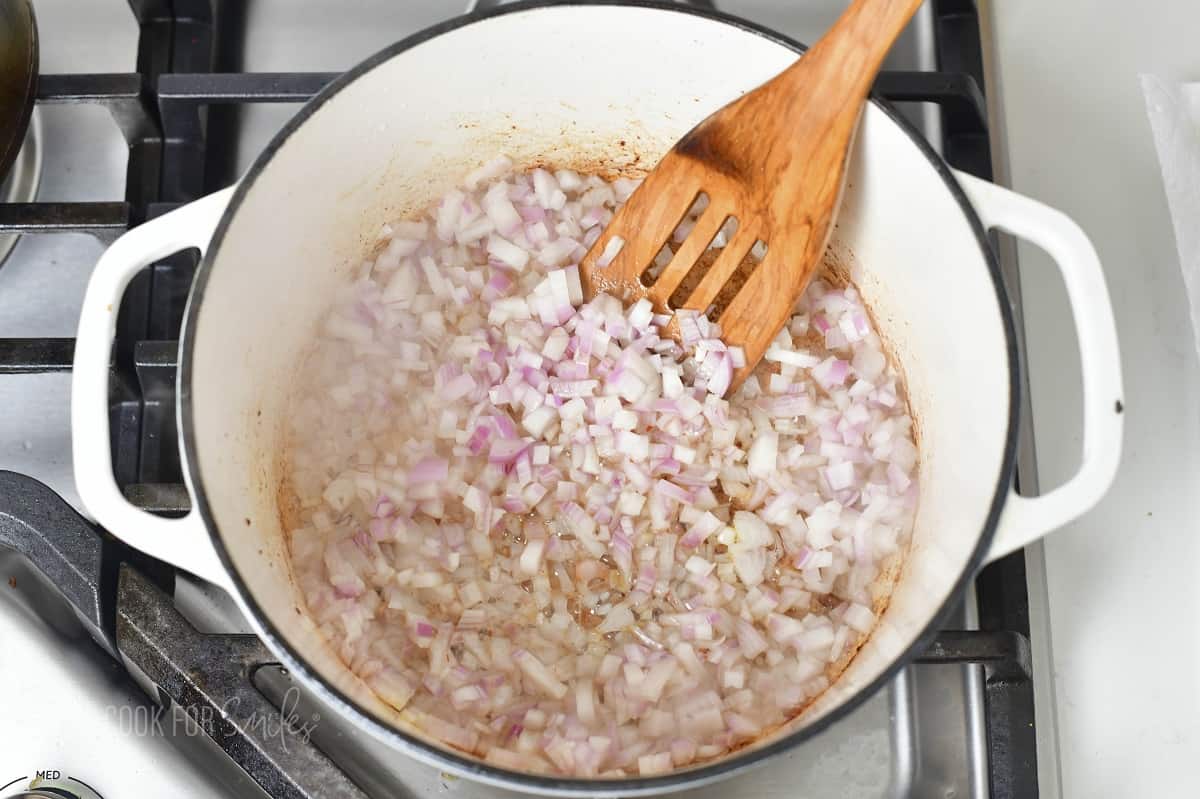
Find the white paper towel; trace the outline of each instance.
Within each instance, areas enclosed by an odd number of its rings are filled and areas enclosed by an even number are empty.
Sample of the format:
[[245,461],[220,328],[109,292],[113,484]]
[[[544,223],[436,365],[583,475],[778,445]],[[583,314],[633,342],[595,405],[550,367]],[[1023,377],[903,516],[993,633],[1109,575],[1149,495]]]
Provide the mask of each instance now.
[[1141,75],[1142,88],[1159,158],[1164,185],[1174,228],[1178,252],[1189,305],[1196,348],[1200,356],[1200,83],[1176,83],[1150,75]]

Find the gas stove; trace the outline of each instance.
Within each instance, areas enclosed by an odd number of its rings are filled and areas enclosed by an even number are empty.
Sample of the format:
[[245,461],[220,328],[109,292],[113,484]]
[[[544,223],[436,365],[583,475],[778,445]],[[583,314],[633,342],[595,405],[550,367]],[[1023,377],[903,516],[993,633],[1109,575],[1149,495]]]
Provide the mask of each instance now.
[[[85,283],[102,247],[130,227],[234,181],[287,117],[340,71],[399,38],[464,10],[441,0],[362,3],[194,0],[38,0],[42,58],[37,106],[23,152],[0,191],[0,468],[0,683],[7,724],[0,726],[0,796],[33,795],[31,785],[58,786],[57,796],[493,796],[498,793],[396,756],[344,724],[291,681],[220,590],[130,551],[83,516],[72,481],[68,414],[73,334]],[[956,617],[920,660],[848,718],[789,754],[730,781],[692,792],[693,796],[1037,797],[1038,759],[1054,736],[1036,728],[1029,604],[1044,603],[1044,587],[1026,577],[1026,556],[1020,552],[985,568]],[[176,442],[174,403],[176,339],[196,259],[183,253],[155,265],[133,282],[120,311],[110,390],[114,471],[128,498],[153,512],[177,516],[188,510]],[[954,166],[990,179],[993,167],[978,15],[973,0],[930,0],[893,52],[876,91],[899,106]],[[719,7],[805,41],[813,41],[842,10],[842,0],[720,0]],[[1024,430],[1018,480],[1035,489],[1032,434]],[[1003,250],[1011,302],[1021,309],[1013,252]]]

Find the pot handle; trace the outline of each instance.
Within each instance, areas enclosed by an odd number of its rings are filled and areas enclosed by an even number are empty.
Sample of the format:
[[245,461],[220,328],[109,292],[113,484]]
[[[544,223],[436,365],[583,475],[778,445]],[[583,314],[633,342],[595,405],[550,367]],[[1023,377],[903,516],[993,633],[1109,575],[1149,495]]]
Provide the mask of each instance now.
[[140,225],[125,233],[102,254],[90,279],[83,302],[73,362],[71,417],[75,486],[88,513],[104,528],[133,548],[181,568],[231,591],[233,585],[213,546],[208,531],[194,507],[185,517],[172,519],[155,516],[126,501],[113,476],[108,403],[111,355],[120,300],[130,280],[142,269],[161,258],[194,246],[204,251],[233,191],[232,187],[207,196]]
[[1123,398],[1119,348],[1111,304],[1098,254],[1082,229],[1065,214],[1027,197],[958,171],[954,174],[986,226],[1005,231],[1039,246],[1053,258],[1061,273],[1073,315],[1081,358],[1083,397],[1083,441],[1081,466],[1075,475],[1060,486],[1038,497],[1023,497],[1010,490],[987,560],[992,561],[1023,547],[1075,519],[1093,507],[1112,484],[1119,462],[1123,430]]

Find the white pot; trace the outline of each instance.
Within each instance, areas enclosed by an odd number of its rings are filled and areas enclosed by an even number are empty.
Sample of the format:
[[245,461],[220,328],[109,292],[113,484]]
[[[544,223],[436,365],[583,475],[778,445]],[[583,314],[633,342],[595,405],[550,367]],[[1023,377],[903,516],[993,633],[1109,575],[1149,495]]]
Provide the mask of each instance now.
[[[844,264],[857,270],[859,287],[905,374],[919,433],[921,494],[911,549],[881,624],[838,682],[800,717],[760,742],[723,759],[662,777],[604,782],[530,776],[488,766],[425,738],[365,689],[318,636],[291,577],[276,500],[282,473],[280,442],[293,375],[332,296],[362,258],[384,221],[429,204],[469,170],[502,151],[519,163],[575,166],[650,165],[700,118],[785,68],[797,55],[796,44],[744,23],[675,6],[544,5],[443,24],[393,46],[350,71],[303,108],[282,130],[240,183],[136,228],[117,241],[100,259],[85,298],[76,349],[72,408],[76,481],[82,500],[95,519],[130,545],[217,583],[231,593],[259,634],[293,675],[355,723],[396,748],[451,772],[505,787],[551,794],[628,795],[676,789],[725,776],[804,740],[854,708],[921,650],[982,564],[1036,539],[1089,509],[1107,488],[1116,470],[1121,434],[1119,360],[1111,308],[1095,251],[1074,222],[1039,203],[949,169],[892,110],[876,102],[865,109],[832,247]],[[178,391],[180,444],[194,510],[181,520],[155,518],[126,503],[112,478],[106,407],[109,354],[120,295],[135,272],[157,259],[189,246],[206,251],[189,300],[181,346]],[[1081,469],[1066,484],[1039,498],[1020,498],[1011,491],[1018,417],[1016,338],[987,229],[995,227],[1022,236],[1049,251],[1062,273],[1081,345],[1085,424]]]

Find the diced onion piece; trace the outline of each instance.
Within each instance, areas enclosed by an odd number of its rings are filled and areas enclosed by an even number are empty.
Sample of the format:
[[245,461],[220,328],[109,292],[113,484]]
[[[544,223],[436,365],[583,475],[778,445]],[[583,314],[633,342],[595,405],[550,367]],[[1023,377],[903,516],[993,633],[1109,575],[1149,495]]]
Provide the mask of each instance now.
[[561,699],[567,692],[567,686],[556,678],[536,656],[525,650],[518,650],[512,653],[513,660],[532,683],[554,699]]
[[672,754],[668,751],[645,755],[638,758],[638,771],[641,776],[652,776],[662,774],[671,770],[672,766]]
[[522,573],[531,576],[535,574],[540,570],[542,559],[546,546],[546,539],[532,539],[527,544],[521,555],[519,565]]
[[771,477],[775,472],[778,453],[779,436],[775,431],[771,430],[760,433],[755,440],[748,455],[748,472],[753,477],[764,479]]
[[864,634],[869,634],[874,627],[875,617],[874,613],[868,608],[862,605],[855,603],[851,603],[847,608],[843,616],[843,621],[849,626],[858,632]]
[[513,269],[520,271],[525,268],[529,260],[529,253],[501,236],[494,235],[489,238],[487,248],[488,254]]
[[524,429],[534,436],[542,436],[558,416],[553,407],[543,405],[527,413],[522,419],[522,425]]
[[623,247],[625,242],[621,237],[614,235],[609,240],[601,254],[598,258],[596,264],[601,268],[609,266]]
[[581,721],[585,724],[592,724],[596,718],[593,688],[592,684],[589,680],[579,679],[575,685],[575,701],[576,713]]
[[396,710],[403,710],[415,694],[415,690],[402,676],[394,671],[386,669],[377,673],[366,681],[369,687],[382,699]]

